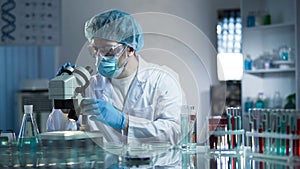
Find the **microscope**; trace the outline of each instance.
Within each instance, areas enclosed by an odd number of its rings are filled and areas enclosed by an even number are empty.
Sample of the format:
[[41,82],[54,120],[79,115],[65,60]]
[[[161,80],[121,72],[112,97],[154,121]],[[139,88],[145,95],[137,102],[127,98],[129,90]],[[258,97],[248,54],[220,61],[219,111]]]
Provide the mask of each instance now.
[[55,110],[56,109],[70,109],[68,116],[69,119],[73,119],[77,121],[79,116],[82,115],[82,123],[80,127],[80,131],[85,131],[87,126],[87,116],[82,114],[80,107],[80,103],[85,96],[85,89],[89,86],[92,70],[89,66],[85,67],[78,66],[74,68],[70,66],[65,69],[62,74],[54,78],[49,81],[49,99],[53,100]]
[[[80,131],[74,131],[70,130],[60,131],[45,132],[40,134],[42,140],[51,140],[50,142],[48,141],[42,142],[46,146],[60,147],[63,146],[85,146],[89,147],[91,145],[91,141],[97,144],[103,144],[103,136],[101,132],[97,131],[89,131],[87,124],[88,117],[81,111],[80,104],[82,100],[86,97],[85,92],[90,83],[90,81],[92,70],[89,66],[85,67],[78,66],[75,68],[68,66],[61,75],[57,76],[49,81],[49,99],[53,100],[53,104],[55,109],[70,109],[68,116],[69,119],[75,119],[81,115],[82,119]],[[65,142],[60,142],[63,140]]]

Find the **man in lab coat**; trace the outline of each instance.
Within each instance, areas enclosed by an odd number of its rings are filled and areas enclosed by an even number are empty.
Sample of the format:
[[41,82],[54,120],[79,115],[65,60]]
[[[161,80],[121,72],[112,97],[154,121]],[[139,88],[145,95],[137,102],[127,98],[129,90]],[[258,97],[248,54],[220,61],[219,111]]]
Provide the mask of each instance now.
[[93,76],[90,81],[90,85],[87,90],[88,97],[81,102],[81,108],[82,112],[89,115],[89,119],[88,124],[89,130],[102,132],[107,142],[131,144],[150,142],[167,142],[174,145],[180,141],[180,110],[183,98],[182,97],[181,87],[176,73],[167,67],[145,62],[137,53],[143,47],[143,34],[140,26],[132,16],[124,12],[117,10],[112,10],[96,15],[86,22],[85,27],[85,35],[89,42],[89,50],[91,55],[95,58],[99,73]]

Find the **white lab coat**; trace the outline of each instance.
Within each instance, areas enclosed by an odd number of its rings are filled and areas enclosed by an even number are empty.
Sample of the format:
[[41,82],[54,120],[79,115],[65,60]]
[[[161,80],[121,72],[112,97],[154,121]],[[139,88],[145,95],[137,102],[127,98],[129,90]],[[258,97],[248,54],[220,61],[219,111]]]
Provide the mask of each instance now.
[[[177,74],[166,66],[161,66],[154,64],[148,63],[138,56],[139,65],[138,68],[137,73],[128,91],[127,97],[124,102],[123,108],[120,111],[128,115],[129,119],[129,124],[128,131],[121,131],[113,128],[101,122],[97,121],[88,120],[88,130],[93,131],[99,131],[103,133],[105,141],[109,142],[131,144],[149,142],[169,142],[172,144],[177,144],[180,140],[180,134],[181,130],[180,125],[180,110],[183,97],[181,88]],[[116,107],[115,99],[114,98],[112,85],[109,78],[105,78],[99,74],[92,76],[86,95],[89,97],[105,100],[109,102]]]
[[55,131],[63,130],[65,129],[65,125],[67,121],[67,114],[65,114],[59,109],[52,109],[52,111],[49,116],[47,120],[46,127],[48,132]]
[[[180,137],[180,109],[183,97],[181,88],[177,74],[173,71],[165,66],[161,66],[145,62],[142,58],[138,56],[139,65],[136,77],[134,78],[124,102],[123,110],[119,110],[129,116],[129,125],[128,132],[124,131],[119,131],[99,122],[90,121],[88,122],[90,130],[98,130],[102,131],[107,142],[121,142],[129,144],[158,141],[169,142],[172,144],[178,144]],[[112,90],[111,80],[98,74],[92,77],[90,85],[87,91],[88,97],[94,97],[105,100],[115,105]]]
[[61,110],[62,109],[52,109],[52,111],[49,116],[46,123],[46,130],[49,132],[55,131],[70,130],[77,130],[78,128],[78,124],[74,121],[69,120],[67,116],[68,116],[68,114],[64,114]]

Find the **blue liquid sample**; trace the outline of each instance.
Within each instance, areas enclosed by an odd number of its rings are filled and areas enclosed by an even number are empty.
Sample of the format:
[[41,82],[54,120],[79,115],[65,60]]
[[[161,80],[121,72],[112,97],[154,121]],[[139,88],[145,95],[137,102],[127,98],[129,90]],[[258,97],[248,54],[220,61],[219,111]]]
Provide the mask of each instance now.
[[253,15],[249,15],[247,18],[247,27],[251,27],[255,26],[255,16]]
[[289,55],[288,52],[282,52],[281,55],[281,60],[286,61],[287,61],[289,56],[287,55]]
[[245,62],[244,66],[245,70],[252,70],[252,61],[250,60],[245,60]]
[[262,100],[258,100],[256,103],[255,107],[258,108],[265,108],[265,104]]
[[256,100],[255,107],[258,108],[265,108],[266,106],[264,101],[263,98],[264,97],[262,92],[261,91],[258,95],[257,102]]
[[243,110],[247,113],[249,112],[247,111],[251,108],[253,108],[253,102],[252,101],[248,101],[246,102],[245,103],[245,110]]

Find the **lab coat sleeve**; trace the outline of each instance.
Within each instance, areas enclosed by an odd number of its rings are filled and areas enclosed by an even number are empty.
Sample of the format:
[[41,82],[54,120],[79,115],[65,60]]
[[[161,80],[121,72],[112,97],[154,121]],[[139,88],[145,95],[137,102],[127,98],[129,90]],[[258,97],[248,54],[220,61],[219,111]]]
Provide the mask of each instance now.
[[[153,98],[152,111],[146,112],[142,112],[146,114],[153,113],[153,120],[133,116],[129,116],[129,123],[128,134],[129,140],[140,143],[150,141],[168,142],[174,145],[179,143],[181,129],[180,126],[180,111],[182,103],[182,95],[181,88],[177,79],[167,74],[162,75],[164,76],[159,76],[155,83],[155,87],[148,88],[148,93],[155,92],[156,94],[152,95]],[[147,91],[143,91],[146,95]]]
[[64,130],[64,127],[66,123],[67,119],[67,115],[64,115],[62,111],[59,109],[53,109],[51,113],[49,114],[46,124],[46,130],[49,132],[53,131],[57,131]]

